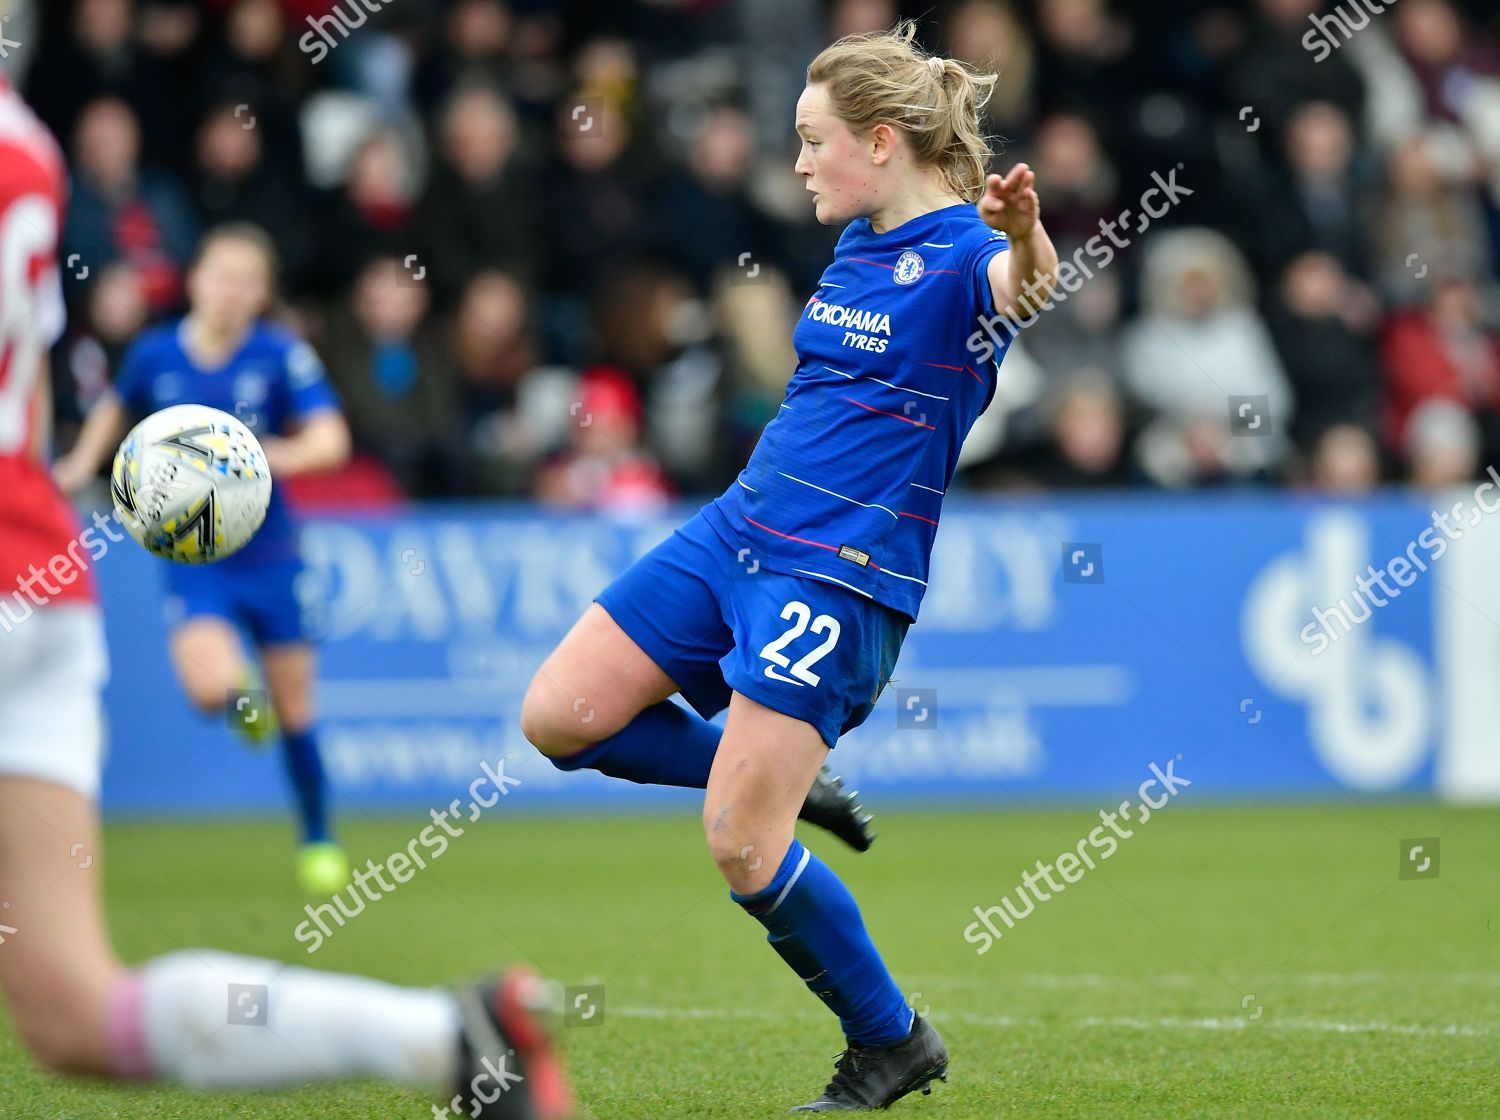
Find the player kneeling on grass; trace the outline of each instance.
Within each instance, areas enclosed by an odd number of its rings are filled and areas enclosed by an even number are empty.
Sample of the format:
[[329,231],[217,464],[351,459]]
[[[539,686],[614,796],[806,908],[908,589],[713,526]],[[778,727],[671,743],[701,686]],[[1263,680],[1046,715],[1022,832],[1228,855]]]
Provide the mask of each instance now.
[[[299,588],[303,571],[295,528],[280,486],[293,475],[337,468],[348,457],[350,438],[336,398],[311,347],[288,332],[260,321],[273,297],[276,263],[270,238],[254,225],[238,223],[215,228],[204,237],[187,282],[190,311],[182,321],[145,332],[131,347],[113,385],[91,409],[73,450],[57,462],[55,476],[65,491],[90,482],[124,433],[128,412],[142,416],[179,403],[203,404],[236,416],[261,439],[275,483],[264,523],[249,544],[231,557],[203,565],[170,564],[166,573],[172,661],[180,684],[194,706],[209,714],[228,712],[231,724],[257,746],[279,737],[300,820],[299,883],[309,894],[339,891],[349,880],[348,860],[331,835],[327,782],[315,735],[313,703],[314,647]],[[270,706],[253,696],[256,674],[247,660],[237,630],[246,629],[258,653]]]
[[[994,394],[1005,340],[982,361],[968,344],[983,317],[1029,318],[1037,309],[1024,285],[1045,294],[1055,280],[1058,256],[1041,225],[1033,173],[1024,165],[988,178],[978,113],[994,81],[952,60],[922,56],[909,23],[892,32],[842,39],[813,60],[795,118],[802,146],[797,163],[821,223],[849,223],[794,333],[799,362],[784,403],[733,486],[606,589],[537,673],[522,709],[528,738],[564,770],[588,767],[634,780],[706,785],[704,823],[708,845],[738,904],[766,928],[773,947],[839,1019],[848,1044],[823,1095],[794,1112],[880,1109],[946,1075],[948,1052],[932,1027],[911,1011],[876,950],[849,890],[793,834],[798,812],[838,737],[866,720],[888,678],[927,584],[934,535],[964,437]],[[723,736],[706,718],[728,706]],[[585,697],[594,718],[580,723],[577,698]],[[680,692],[699,716],[669,703]]]
[[[556,1120],[569,1112],[568,1091],[550,1048],[542,1010],[561,1003],[551,986],[520,971],[460,993],[414,989],[202,949],[176,951],[131,970],[121,965],[109,942],[102,911],[99,821],[95,802],[101,763],[101,691],[108,671],[102,622],[87,570],[78,571],[79,539],[74,519],[44,467],[50,409],[45,354],[64,326],[56,256],[65,181],[61,154],[19,97],[0,76],[0,260],[31,263],[0,274],[0,320],[9,332],[0,415],[0,584],[8,601],[0,616],[0,991],[21,1037],[42,1065],[61,1073],[169,1081],[205,1089],[268,1088],[316,1081],[371,1078],[429,1088],[443,1098],[435,1112],[494,1120]],[[71,562],[73,578],[11,612],[21,592],[61,557]]]

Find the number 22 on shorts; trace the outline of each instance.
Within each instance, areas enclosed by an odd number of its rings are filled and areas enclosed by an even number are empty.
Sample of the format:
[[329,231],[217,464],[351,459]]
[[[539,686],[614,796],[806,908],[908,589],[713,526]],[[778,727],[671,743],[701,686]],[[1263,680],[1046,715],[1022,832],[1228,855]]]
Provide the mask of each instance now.
[[[822,677],[811,671],[812,666],[834,649],[840,635],[840,622],[826,613],[813,618],[811,608],[803,602],[794,600],[787,603],[780,613],[780,619],[792,621],[792,625],[782,634],[765,645],[758,656],[772,663],[764,667],[764,675],[771,679],[802,686],[819,684]],[[794,663],[781,650],[808,631],[815,635],[827,635],[824,640]]]

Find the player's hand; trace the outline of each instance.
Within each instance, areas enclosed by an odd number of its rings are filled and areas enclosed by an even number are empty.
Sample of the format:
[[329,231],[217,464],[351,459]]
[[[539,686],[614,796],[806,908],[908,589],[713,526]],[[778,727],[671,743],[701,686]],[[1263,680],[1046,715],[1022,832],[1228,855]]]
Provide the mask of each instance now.
[[1040,203],[1035,187],[1035,174],[1026,163],[1016,165],[1007,175],[991,174],[987,177],[985,191],[977,205],[978,212],[982,220],[993,229],[1004,232],[1011,242],[1025,240],[1040,222]]
[[281,437],[268,435],[259,437],[259,441],[265,454],[268,468],[272,476],[284,478],[299,473],[300,461],[289,441]]

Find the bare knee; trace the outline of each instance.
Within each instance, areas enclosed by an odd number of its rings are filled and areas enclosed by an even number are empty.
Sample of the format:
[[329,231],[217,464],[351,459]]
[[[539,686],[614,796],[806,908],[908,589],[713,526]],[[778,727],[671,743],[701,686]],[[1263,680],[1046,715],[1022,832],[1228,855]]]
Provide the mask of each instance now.
[[69,990],[36,997],[23,995],[9,1000],[9,1010],[16,1029],[37,1063],[46,1070],[61,1074],[107,1074],[111,1072],[105,1029],[107,989],[68,985]]
[[200,671],[188,671],[181,674],[180,681],[185,696],[193,708],[204,714],[216,714],[224,710],[229,701],[229,693],[220,679]]
[[751,829],[735,825],[733,812],[721,809],[711,810],[706,806],[703,823],[709,853],[731,890],[739,894],[752,894],[766,888],[773,879],[790,843],[790,834],[785,838],[769,835],[764,828]]
[[193,619],[183,624],[172,636],[171,651],[177,677],[188,702],[202,713],[213,714],[222,711],[229,702],[229,690],[243,686],[244,662],[238,638],[228,624],[216,619]]
[[527,740],[548,758],[560,758],[573,754],[598,741],[602,736],[594,730],[598,715],[584,700],[571,705],[558,694],[556,687],[538,676],[532,679],[522,703],[520,721],[522,731]]

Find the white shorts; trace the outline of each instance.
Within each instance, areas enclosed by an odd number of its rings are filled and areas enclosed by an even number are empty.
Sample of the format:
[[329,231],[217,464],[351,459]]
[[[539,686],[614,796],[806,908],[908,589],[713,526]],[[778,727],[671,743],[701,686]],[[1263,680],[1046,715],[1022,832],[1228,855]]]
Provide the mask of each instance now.
[[94,800],[99,791],[103,746],[102,690],[109,673],[101,612],[94,603],[68,603],[40,608],[28,617],[0,630],[0,777],[28,777],[57,782]]

